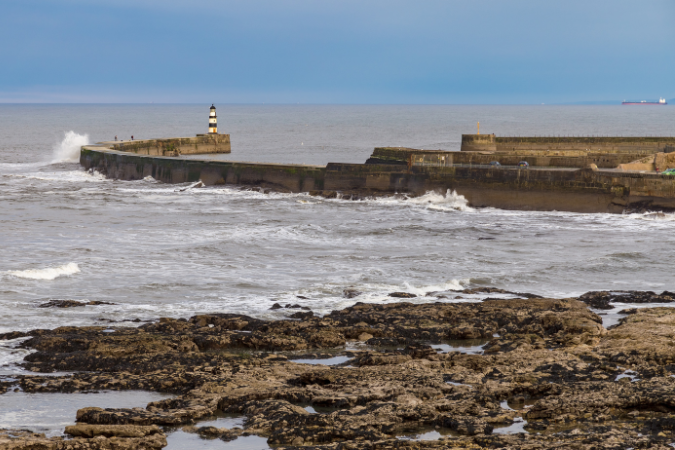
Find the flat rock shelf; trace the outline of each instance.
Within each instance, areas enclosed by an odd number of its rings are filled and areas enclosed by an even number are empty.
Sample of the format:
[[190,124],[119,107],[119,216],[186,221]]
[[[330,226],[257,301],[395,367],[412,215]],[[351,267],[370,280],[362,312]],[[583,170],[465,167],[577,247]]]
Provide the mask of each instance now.
[[[11,340],[29,351],[21,365],[28,371],[0,379],[0,401],[14,409],[27,408],[30,397],[53,409],[61,403],[45,399],[71,399],[69,415],[53,418],[53,427],[41,428],[38,420],[27,416],[1,422],[0,449],[137,449],[181,448],[262,449],[272,448],[361,449],[508,449],[537,448],[576,449],[665,448],[675,440],[675,352],[672,345],[675,311],[672,307],[627,308],[609,331],[589,306],[601,293],[589,293],[577,298],[549,299],[526,293],[527,299],[487,299],[473,303],[425,303],[360,304],[319,317],[270,321],[235,314],[205,314],[179,320],[166,318],[136,327],[116,327],[115,333],[106,333],[106,327],[68,327],[1,334],[0,340]],[[68,422],[64,434],[53,432]],[[643,298],[633,292],[630,302]]]

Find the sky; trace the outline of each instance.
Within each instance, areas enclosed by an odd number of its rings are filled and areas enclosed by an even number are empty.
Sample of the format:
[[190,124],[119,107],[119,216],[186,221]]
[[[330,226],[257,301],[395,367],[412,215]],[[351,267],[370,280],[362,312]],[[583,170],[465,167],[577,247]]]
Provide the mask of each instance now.
[[0,102],[167,103],[441,104],[536,104],[668,99],[675,99],[675,0],[315,0],[5,0],[0,3]]

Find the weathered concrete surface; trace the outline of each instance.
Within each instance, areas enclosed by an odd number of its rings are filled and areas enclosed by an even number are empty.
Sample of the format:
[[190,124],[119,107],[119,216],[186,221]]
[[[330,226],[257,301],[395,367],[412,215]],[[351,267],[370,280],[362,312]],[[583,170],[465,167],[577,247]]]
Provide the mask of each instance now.
[[96,170],[110,178],[126,180],[136,180],[151,176],[157,180],[169,183],[178,183],[202,181],[206,185],[232,184],[261,186],[288,192],[300,192],[323,189],[324,166],[243,163],[222,161],[204,161],[171,157],[162,157],[144,156],[109,150],[94,146],[84,146],[81,152],[80,163],[87,169]]
[[376,147],[371,156],[366,162],[366,164],[392,165],[401,165],[409,167],[416,166],[424,166],[443,167],[452,166],[454,158],[458,153],[439,150],[423,150],[401,147]]
[[192,137],[156,139],[142,140],[110,141],[100,143],[100,146],[114,150],[142,155],[157,156],[178,156],[182,154],[198,154],[231,153],[230,134],[203,134]]
[[[538,168],[522,169],[512,167],[432,166],[429,159],[423,165],[383,164],[347,164],[329,163],[326,167],[318,166],[248,163],[145,156],[110,150],[103,147],[86,146],[82,148],[80,162],[85,168],[98,171],[113,179],[134,180],[150,176],[160,181],[171,183],[196,182],[200,180],[207,185],[229,184],[259,186],[286,192],[338,192],[361,195],[384,195],[398,193],[420,195],[432,190],[444,192],[453,190],[467,198],[471,206],[524,210],[560,210],[578,212],[605,212],[620,213],[626,210],[675,210],[675,178],[663,175],[614,171],[610,170]],[[437,159],[441,153],[431,152],[423,156]]]
[[625,171],[648,171],[661,172],[675,167],[675,153],[659,152],[640,159],[619,165],[617,169]]
[[610,153],[617,152],[637,153],[641,152],[652,153],[660,152],[675,147],[675,137],[539,137],[500,137],[493,135],[470,135],[464,134],[462,138],[462,151],[495,151],[499,152],[526,151],[534,152],[567,151],[577,151]]
[[[493,135],[463,135],[461,153],[454,156],[454,164],[488,164],[492,161],[497,161],[503,165],[516,165],[520,161],[527,161],[531,166],[552,167],[569,167],[584,168],[594,163],[598,168],[616,168],[623,164],[631,163],[639,159],[652,156],[658,152],[666,152],[675,150],[675,138],[671,137],[500,137]],[[654,170],[654,166],[630,166],[624,170]],[[666,170],[662,165],[657,164],[660,170]]]
[[533,169],[466,167],[413,167],[409,169],[394,165],[331,164],[327,166],[324,186],[326,190],[349,191],[368,189],[383,192],[406,192],[421,194],[433,190],[445,191],[450,189],[466,197],[471,206],[524,210],[561,210],[579,212],[608,212],[619,213],[627,209],[654,209],[671,210],[675,208],[675,180],[671,177],[654,174],[624,173],[608,171],[557,169]]
[[[375,149],[372,155],[365,163],[370,164],[396,164],[411,167],[415,166],[438,167],[452,166],[453,164],[476,165],[488,165],[495,161],[506,166],[516,166],[522,161],[526,161],[530,166],[537,167],[560,168],[587,168],[591,163],[600,168],[614,169],[621,164],[631,163],[639,158],[644,158],[646,154],[653,158],[654,149],[647,152],[640,151],[622,152],[604,152],[580,150],[568,150],[534,151],[530,150],[494,151],[478,150],[455,152],[436,150],[420,150],[408,148],[382,147]],[[642,167],[638,170],[647,170]]]

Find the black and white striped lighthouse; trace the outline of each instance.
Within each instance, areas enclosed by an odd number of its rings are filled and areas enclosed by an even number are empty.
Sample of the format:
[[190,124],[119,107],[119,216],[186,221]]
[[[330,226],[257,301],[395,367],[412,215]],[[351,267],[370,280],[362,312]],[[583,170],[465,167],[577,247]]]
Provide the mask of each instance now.
[[212,104],[210,108],[209,121],[209,134],[217,134],[217,122],[216,109],[214,105]]

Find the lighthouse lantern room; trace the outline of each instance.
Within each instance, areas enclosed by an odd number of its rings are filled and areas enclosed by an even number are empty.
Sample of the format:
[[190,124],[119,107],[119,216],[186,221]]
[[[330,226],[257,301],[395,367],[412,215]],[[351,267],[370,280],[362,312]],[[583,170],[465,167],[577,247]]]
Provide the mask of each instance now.
[[214,105],[212,104],[210,108],[209,121],[209,134],[217,134],[217,122],[216,109]]

